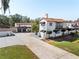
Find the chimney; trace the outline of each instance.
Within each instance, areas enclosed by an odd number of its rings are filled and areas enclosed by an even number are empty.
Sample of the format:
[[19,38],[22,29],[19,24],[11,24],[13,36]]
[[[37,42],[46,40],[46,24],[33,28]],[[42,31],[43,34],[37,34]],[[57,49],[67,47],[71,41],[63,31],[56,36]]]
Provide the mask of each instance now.
[[46,13],[45,16],[45,18],[48,18],[48,13]]

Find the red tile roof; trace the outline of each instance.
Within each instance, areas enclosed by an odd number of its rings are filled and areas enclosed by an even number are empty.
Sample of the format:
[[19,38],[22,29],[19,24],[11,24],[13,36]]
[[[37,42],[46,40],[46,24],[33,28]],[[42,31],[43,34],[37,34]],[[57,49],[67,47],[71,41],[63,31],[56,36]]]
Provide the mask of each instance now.
[[63,19],[51,18],[41,18],[44,19],[48,22],[64,22],[64,20]]

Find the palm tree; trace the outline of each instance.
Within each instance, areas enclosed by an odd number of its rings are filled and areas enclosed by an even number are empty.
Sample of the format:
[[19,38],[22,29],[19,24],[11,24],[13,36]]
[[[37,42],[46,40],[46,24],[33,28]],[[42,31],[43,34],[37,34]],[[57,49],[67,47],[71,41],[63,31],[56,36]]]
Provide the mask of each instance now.
[[[8,8],[9,12],[10,15],[10,13],[9,4],[10,0],[2,0],[0,1],[1,3],[1,8],[3,12],[1,13],[5,14]],[[9,19],[9,24],[10,24],[10,20]],[[12,25],[10,25],[10,26],[11,26]]]
[[1,0],[1,4],[2,6],[1,7],[3,11],[4,15],[5,14],[7,9],[9,9],[9,4],[10,0]]

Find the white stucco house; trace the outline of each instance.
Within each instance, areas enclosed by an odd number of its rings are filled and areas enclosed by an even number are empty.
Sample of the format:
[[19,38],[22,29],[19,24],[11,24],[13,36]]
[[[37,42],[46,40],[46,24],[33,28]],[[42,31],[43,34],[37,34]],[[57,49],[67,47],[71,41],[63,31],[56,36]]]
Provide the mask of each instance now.
[[49,36],[50,35],[46,33],[49,32],[51,32],[50,37],[53,37],[58,36],[62,34],[61,31],[59,31],[56,33],[55,34],[54,30],[63,28],[63,24],[64,20],[63,19],[51,18],[48,17],[48,14],[46,14],[46,16],[41,19],[39,26],[39,31],[41,38],[44,38]]
[[[45,39],[43,38],[48,38],[50,35],[50,37],[54,37],[61,36],[63,34],[62,30],[64,29],[73,29],[74,27],[73,28],[74,22],[65,22],[65,20],[64,19],[50,18],[49,19],[48,14],[46,14],[45,17],[42,18],[39,25],[39,33],[41,37],[41,38]],[[67,30],[63,33],[65,34],[68,34],[68,30]],[[73,32],[75,31],[70,31]]]

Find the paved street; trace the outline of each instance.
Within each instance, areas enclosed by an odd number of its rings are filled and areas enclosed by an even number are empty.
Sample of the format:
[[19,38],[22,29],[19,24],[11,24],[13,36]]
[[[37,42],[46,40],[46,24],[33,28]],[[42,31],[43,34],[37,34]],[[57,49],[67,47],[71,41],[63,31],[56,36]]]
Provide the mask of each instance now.
[[21,40],[19,36],[18,38],[17,35],[15,36],[5,37],[1,37],[0,40],[0,48],[8,46],[17,45],[24,45]]
[[36,38],[32,35],[29,33],[16,33],[16,36],[8,37],[0,38],[0,47],[4,47],[14,45],[25,45],[30,49],[41,59],[79,59],[79,57],[75,55],[65,51],[61,49],[54,46],[52,46],[42,41],[38,38]]

